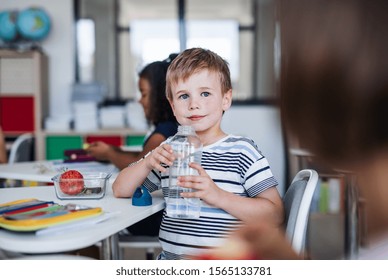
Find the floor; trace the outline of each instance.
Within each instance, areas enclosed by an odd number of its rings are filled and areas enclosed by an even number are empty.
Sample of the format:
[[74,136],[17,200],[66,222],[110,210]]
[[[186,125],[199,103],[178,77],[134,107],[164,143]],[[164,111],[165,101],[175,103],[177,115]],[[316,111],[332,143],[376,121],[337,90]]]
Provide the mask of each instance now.
[[[156,258],[161,251],[161,249],[155,249],[152,253],[152,250],[148,250],[145,248],[121,248],[120,253],[120,259],[125,260],[139,260],[156,259]],[[72,252],[69,252],[70,254],[83,256],[88,257],[95,259],[100,259],[100,251],[99,246],[92,246]]]
[[[122,250],[122,259],[127,260],[145,260],[147,259],[147,250],[142,248],[126,248]],[[156,249],[153,253],[153,258],[149,255],[148,256],[150,259],[155,259],[160,252],[161,251],[160,249]]]
[[307,250],[309,259],[320,260],[333,260],[344,259],[345,253],[345,244],[344,240],[345,236],[345,219],[343,214],[319,214],[315,213],[310,216],[308,231]]

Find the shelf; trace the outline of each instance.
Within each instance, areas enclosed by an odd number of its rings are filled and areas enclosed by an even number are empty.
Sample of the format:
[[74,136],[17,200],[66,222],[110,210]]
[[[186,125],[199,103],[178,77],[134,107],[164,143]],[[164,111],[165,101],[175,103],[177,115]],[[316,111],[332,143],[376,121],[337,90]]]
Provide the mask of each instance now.
[[44,147],[42,135],[42,126],[43,120],[48,114],[49,109],[48,106],[49,102],[48,93],[48,59],[46,55],[38,50],[21,52],[5,49],[0,49],[0,124],[6,137],[15,137],[25,133],[33,133],[35,138],[35,159],[40,160],[44,159]]
[[[106,143],[118,146],[123,146],[136,147],[141,146],[144,140],[145,133],[130,131],[115,131],[110,130],[108,131],[105,130],[101,131],[95,131],[88,133],[85,132],[81,133],[76,132],[66,133],[65,132],[59,133],[44,133],[45,144],[46,150],[45,154],[46,158],[50,160],[55,159],[64,159],[64,151],[70,149],[79,149],[83,148],[83,143],[90,143],[96,141],[102,141]],[[119,133],[113,133],[115,132],[121,132]]]
[[48,131],[46,130],[42,131],[43,136],[58,135],[83,135],[81,136],[90,135],[119,135],[123,136],[132,135],[144,136],[147,132],[148,131],[144,131],[129,129],[130,128],[111,129],[107,129],[106,128],[102,129],[89,131],[78,131],[74,130],[58,131]]

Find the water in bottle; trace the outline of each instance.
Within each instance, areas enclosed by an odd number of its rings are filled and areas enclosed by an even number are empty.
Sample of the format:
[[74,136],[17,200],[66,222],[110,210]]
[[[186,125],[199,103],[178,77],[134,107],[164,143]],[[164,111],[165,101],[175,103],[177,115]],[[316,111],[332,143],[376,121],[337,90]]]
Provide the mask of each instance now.
[[168,141],[174,152],[176,159],[173,164],[169,169],[169,188],[166,211],[168,216],[176,218],[190,219],[191,218],[199,218],[200,215],[201,203],[199,198],[184,198],[179,195],[183,192],[190,192],[194,190],[177,186],[177,176],[194,175],[198,175],[198,172],[194,169],[189,167],[189,162],[195,162],[200,163],[202,154],[202,145],[199,138],[196,134],[194,128],[190,126],[179,126],[177,134]]

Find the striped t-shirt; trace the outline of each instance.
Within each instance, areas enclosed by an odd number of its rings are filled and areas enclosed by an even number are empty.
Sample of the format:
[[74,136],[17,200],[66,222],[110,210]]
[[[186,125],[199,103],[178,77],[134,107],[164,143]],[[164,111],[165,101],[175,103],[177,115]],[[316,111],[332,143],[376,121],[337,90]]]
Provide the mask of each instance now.
[[[219,188],[243,197],[254,197],[269,188],[277,186],[277,182],[273,175],[267,160],[258,149],[255,143],[249,138],[239,136],[229,135],[217,142],[203,148],[201,165]],[[221,209],[213,207],[201,201],[201,213],[199,219],[180,219],[168,217],[165,212],[160,229],[159,238],[162,245],[164,256],[168,259],[185,259],[194,257],[204,253],[209,249],[220,245],[228,235],[232,231],[236,229],[242,225],[242,221],[238,219]],[[161,188],[166,199],[168,195],[168,172],[162,174],[154,169],[145,180],[144,184],[151,192]]]

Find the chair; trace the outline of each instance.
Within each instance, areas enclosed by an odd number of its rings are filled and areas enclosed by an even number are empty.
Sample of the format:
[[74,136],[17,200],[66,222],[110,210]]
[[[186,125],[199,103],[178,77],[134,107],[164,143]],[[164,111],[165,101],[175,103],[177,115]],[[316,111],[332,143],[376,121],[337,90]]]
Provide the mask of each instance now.
[[161,250],[161,245],[159,241],[159,230],[162,219],[163,214],[163,210],[160,210],[147,218],[133,225],[119,233],[119,246],[121,255],[123,255],[125,248],[130,248],[135,249],[142,248],[146,249],[145,260],[154,260],[156,256],[155,255],[157,249]]
[[134,235],[119,235],[119,245],[121,257],[122,259],[123,251],[126,248],[130,248],[134,249],[138,248],[142,248],[146,249],[146,254],[145,259],[148,260],[155,260],[155,250],[157,249],[161,249],[161,245],[159,241],[159,237],[157,236],[150,236],[142,235],[138,236]]
[[310,208],[314,193],[318,183],[318,174],[315,170],[309,169],[305,169],[298,172],[291,183],[283,198],[286,218],[286,236],[290,239],[292,246],[297,253],[303,256],[305,247]]
[[[8,164],[12,165],[13,164],[19,162],[25,162],[34,160],[34,138],[33,134],[29,133],[25,133],[18,136],[12,144],[9,154],[8,160]],[[10,179],[6,179],[2,185],[4,187],[15,187],[22,186],[23,182],[20,180]]]
[[32,161],[33,159],[33,143],[34,139],[33,135],[29,133],[25,133],[17,137],[13,144],[12,144],[9,156],[8,163],[11,164],[18,162]]

